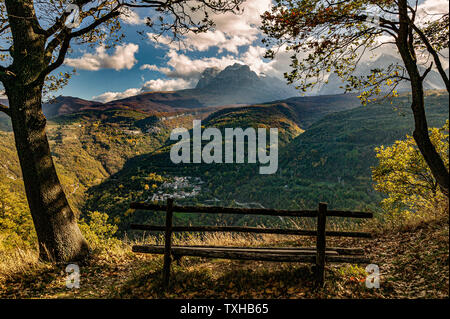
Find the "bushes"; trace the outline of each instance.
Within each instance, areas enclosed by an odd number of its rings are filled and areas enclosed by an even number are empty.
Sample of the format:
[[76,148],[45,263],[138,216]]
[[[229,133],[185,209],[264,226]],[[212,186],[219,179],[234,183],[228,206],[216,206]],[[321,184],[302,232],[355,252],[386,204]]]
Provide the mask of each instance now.
[[[388,213],[387,217],[395,222],[404,221],[411,218],[427,218],[431,212],[437,212],[440,205],[448,200],[440,190],[437,183],[416,144],[412,136],[407,136],[406,140],[402,141],[396,141],[393,146],[387,147],[382,146],[375,149],[379,164],[372,169],[373,179],[376,183],[375,188],[376,190],[386,194],[387,196],[381,203],[384,210]],[[430,129],[430,138],[436,149],[441,155],[448,169],[449,163],[448,155],[449,145],[449,120],[441,129],[436,128]]]
[[115,225],[108,223],[109,216],[105,213],[101,213],[97,211],[89,212],[87,220],[83,218],[79,221],[79,225],[82,232],[85,238],[93,249],[101,249],[110,248],[121,244],[120,240],[114,237],[114,235],[117,231],[118,227]]

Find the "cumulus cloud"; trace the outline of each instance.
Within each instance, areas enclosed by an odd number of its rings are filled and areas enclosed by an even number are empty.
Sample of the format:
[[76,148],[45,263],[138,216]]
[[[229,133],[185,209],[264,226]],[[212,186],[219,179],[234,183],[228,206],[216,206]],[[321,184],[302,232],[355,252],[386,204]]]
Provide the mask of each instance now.
[[[259,28],[261,24],[260,15],[271,8],[272,0],[247,0],[243,5],[243,12],[238,15],[232,13],[218,14],[209,11],[209,16],[215,23],[216,27],[208,32],[196,34],[192,33],[185,34],[182,42],[175,42],[170,36],[158,35],[151,33],[147,33],[149,40],[155,47],[168,49],[166,56],[167,61],[164,66],[145,64],[141,66],[141,70],[147,70],[162,73],[167,79],[157,84],[153,83],[152,89],[160,84],[164,87],[171,87],[185,85],[183,88],[195,85],[201,74],[207,68],[215,67],[222,69],[235,63],[248,64],[252,70],[259,74],[264,73],[270,73],[275,76],[282,76],[283,71],[274,70],[281,64],[276,61],[267,61],[263,59],[265,49],[253,44],[260,38],[261,31]],[[193,57],[188,52],[205,52],[212,48],[216,48],[221,55],[217,57]],[[197,12],[192,14],[194,21],[202,19],[201,13]],[[247,47],[247,52],[241,53],[243,47]]]
[[[444,14],[449,13],[449,1],[447,0],[427,0],[422,3],[422,4],[418,6],[418,13],[419,17],[422,16],[426,16],[431,15],[430,19],[434,17],[431,17],[435,15],[434,19],[439,18],[439,16]],[[438,17],[436,17],[437,14]]]
[[105,47],[101,46],[96,48],[95,53],[86,53],[78,58],[67,58],[65,62],[66,65],[80,69],[94,71],[102,69],[112,69],[116,70],[127,69],[131,69],[137,62],[135,55],[138,51],[139,47],[137,44],[129,43],[130,44],[125,44],[116,47],[113,54],[109,55]]
[[[259,29],[261,22],[260,15],[270,8],[271,4],[271,0],[247,0],[243,5],[243,12],[237,15],[232,13],[218,14],[209,11],[209,17],[216,23],[216,29],[197,34],[191,33],[186,34],[182,43],[173,42],[170,37],[162,36],[157,36],[153,33],[147,34],[151,42],[158,46],[167,46],[171,49],[182,49],[188,51],[206,51],[213,47],[218,48],[219,52],[226,51],[237,54],[239,47],[250,45],[256,40],[261,32]],[[191,14],[194,20],[202,20],[201,12]]]
[[192,33],[189,33],[185,35],[182,43],[175,42],[170,38],[166,36],[159,36],[153,33],[148,33],[147,35],[151,41],[156,41],[155,46],[160,47],[163,45],[175,50],[180,49],[187,51],[198,51],[203,52],[209,50],[212,46],[218,49],[219,53],[226,51],[237,54],[240,47],[250,44],[257,40],[257,36],[252,34],[234,35],[230,35],[221,31],[216,30],[196,34]]
[[142,91],[154,92],[165,91],[174,91],[188,88],[192,87],[195,83],[192,81],[190,81],[182,79],[157,79],[155,80],[150,80],[144,83],[143,88],[142,86]]
[[168,70],[163,70],[162,74],[163,73],[167,76],[172,78],[193,79],[197,79],[200,75],[206,68],[215,67],[222,69],[229,65],[230,65],[240,61],[234,57],[230,55],[218,58],[214,57],[208,57],[195,59],[188,56],[184,54],[181,54],[174,50],[170,50],[167,55],[168,60],[167,63]]
[[230,65],[237,63],[245,64],[249,66],[251,70],[259,74],[265,73],[277,77],[282,77],[284,72],[289,71],[290,58],[293,52],[286,52],[283,47],[273,60],[267,60],[263,58],[267,48],[257,46],[249,46],[248,50],[239,55],[227,55],[219,58],[213,57],[193,58],[185,54],[180,53],[174,50],[169,50],[166,56],[167,58],[166,67],[160,67],[153,65],[144,65],[140,68],[159,72],[170,78],[179,78],[187,80],[197,80],[205,69],[214,67],[223,69]]
[[92,97],[92,100],[97,101],[104,103],[106,103],[115,100],[126,98],[132,96],[139,95],[137,94],[141,93],[141,89],[135,88],[131,88],[121,92],[106,92],[97,96]]

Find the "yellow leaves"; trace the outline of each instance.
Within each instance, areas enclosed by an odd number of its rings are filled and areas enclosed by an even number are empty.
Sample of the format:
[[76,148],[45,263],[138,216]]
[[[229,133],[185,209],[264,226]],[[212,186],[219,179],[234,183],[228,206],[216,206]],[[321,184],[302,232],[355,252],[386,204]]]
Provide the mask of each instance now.
[[164,180],[164,178],[162,176],[155,173],[150,173],[148,177],[147,176],[146,180],[154,182],[163,182]]
[[[412,136],[407,135],[405,140],[401,141],[396,141],[393,146],[387,147],[383,146],[375,148],[376,156],[379,162],[377,166],[372,169],[372,176],[375,183],[375,189],[388,195],[388,197],[382,201],[383,208],[390,213],[393,218],[408,218],[407,212],[415,211],[419,208],[429,207],[443,196],[440,192],[428,166],[420,152]],[[448,151],[449,147],[448,142],[448,121],[445,127],[439,129],[435,128],[430,130],[430,138],[448,168]]]

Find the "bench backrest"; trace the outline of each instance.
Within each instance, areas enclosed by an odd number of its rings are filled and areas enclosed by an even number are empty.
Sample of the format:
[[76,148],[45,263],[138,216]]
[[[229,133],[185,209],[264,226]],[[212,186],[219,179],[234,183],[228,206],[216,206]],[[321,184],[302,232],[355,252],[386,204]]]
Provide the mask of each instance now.
[[[368,212],[343,211],[339,210],[328,210],[326,203],[320,203],[317,210],[285,210],[253,208],[234,208],[222,207],[200,206],[180,206],[174,205],[173,200],[167,199],[167,205],[143,203],[131,203],[130,208],[135,210],[162,211],[166,212],[166,226],[144,225],[139,225],[135,224],[131,225],[131,229],[138,230],[166,232],[170,227],[171,232],[239,232],[290,235],[313,236],[353,237],[358,238],[371,238],[371,234],[363,232],[327,231],[321,226],[326,224],[327,217],[335,217],[365,219],[369,218],[373,218],[373,214]],[[198,214],[198,213],[219,214],[253,215],[270,216],[318,218],[317,230],[304,230],[294,229],[272,228],[242,227],[238,226],[173,226],[172,221],[174,212]]]
[[[129,208],[137,210],[166,211],[166,219],[165,226],[143,225],[132,224],[130,228],[135,230],[160,231],[165,232],[164,262],[164,283],[167,288],[169,279],[171,256],[172,236],[173,232],[239,232],[250,233],[291,235],[312,236],[316,236],[316,272],[317,276],[316,280],[319,285],[322,285],[324,281],[324,270],[326,259],[326,237],[331,236],[340,237],[371,238],[371,233],[360,232],[326,231],[326,225],[327,217],[360,218],[373,218],[373,214],[368,212],[362,212],[331,210],[327,210],[327,204],[323,203],[319,203],[317,210],[289,210],[236,208],[214,207],[190,206],[175,206],[173,199],[168,199],[166,205],[143,203],[132,203]],[[228,214],[297,217],[302,217],[317,218],[317,225],[316,230],[306,230],[274,228],[241,227],[235,226],[173,226],[173,212],[188,213]]]

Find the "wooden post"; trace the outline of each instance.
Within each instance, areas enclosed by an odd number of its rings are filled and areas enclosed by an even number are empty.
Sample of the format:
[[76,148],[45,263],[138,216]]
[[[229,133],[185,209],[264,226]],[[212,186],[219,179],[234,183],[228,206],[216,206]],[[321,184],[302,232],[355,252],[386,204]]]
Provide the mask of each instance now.
[[168,291],[170,274],[171,260],[171,255],[172,233],[172,229],[173,207],[173,199],[167,199],[166,223],[165,234],[165,245],[164,256],[163,277],[164,289]]
[[325,275],[324,277],[325,265],[326,238],[325,232],[326,226],[327,203],[319,203],[318,215],[317,226],[317,234],[316,247],[317,251],[316,258],[316,287],[322,287],[324,283]]

